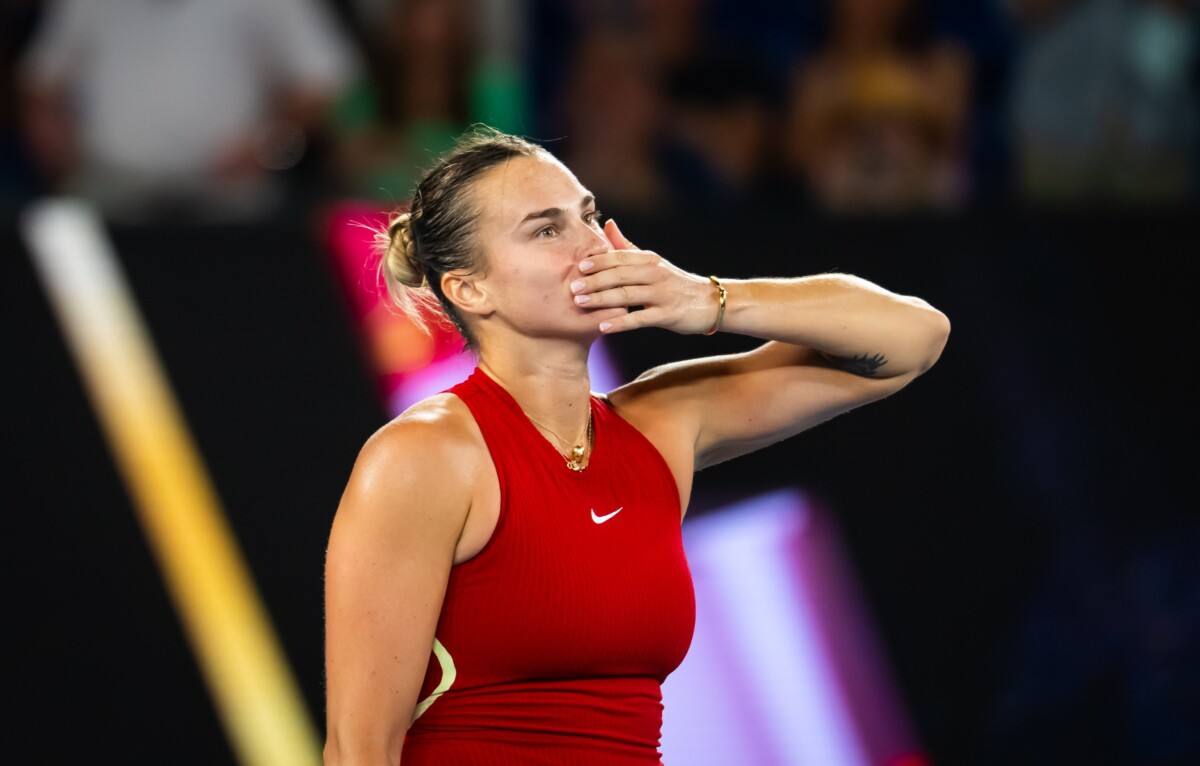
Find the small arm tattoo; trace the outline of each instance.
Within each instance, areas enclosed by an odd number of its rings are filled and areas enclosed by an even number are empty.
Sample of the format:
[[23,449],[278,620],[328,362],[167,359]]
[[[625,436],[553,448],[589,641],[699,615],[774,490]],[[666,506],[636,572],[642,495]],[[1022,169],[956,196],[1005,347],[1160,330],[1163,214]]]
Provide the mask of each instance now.
[[842,370],[863,377],[874,377],[880,367],[887,363],[886,356],[878,354],[862,354],[851,357],[841,357],[827,354],[827,358]]

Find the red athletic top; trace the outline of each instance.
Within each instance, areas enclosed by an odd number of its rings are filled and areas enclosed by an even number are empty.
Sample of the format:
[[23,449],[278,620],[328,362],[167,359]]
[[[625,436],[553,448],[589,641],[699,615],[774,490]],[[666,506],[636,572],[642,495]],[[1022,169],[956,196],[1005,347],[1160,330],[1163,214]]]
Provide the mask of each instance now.
[[478,368],[467,380],[449,390],[469,407],[484,436],[499,478],[501,508],[493,537],[479,554],[451,570],[432,655],[414,721],[407,734],[402,757],[403,766],[509,766],[616,766],[659,763],[662,710],[660,683],[684,659],[694,629],[695,605],[692,584],[681,541],[679,495],[672,475],[658,451],[602,399],[592,397],[594,445],[589,464],[583,472],[573,472],[505,390]]

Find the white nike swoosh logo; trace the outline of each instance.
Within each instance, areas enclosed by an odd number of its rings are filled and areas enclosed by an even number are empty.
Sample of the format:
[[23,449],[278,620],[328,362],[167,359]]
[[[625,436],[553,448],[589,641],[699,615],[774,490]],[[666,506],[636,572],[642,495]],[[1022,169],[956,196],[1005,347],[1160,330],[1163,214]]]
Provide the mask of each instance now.
[[608,514],[603,516],[597,515],[594,509],[591,510],[591,516],[593,521],[597,524],[601,524],[612,518],[620,512],[623,508],[623,506]]

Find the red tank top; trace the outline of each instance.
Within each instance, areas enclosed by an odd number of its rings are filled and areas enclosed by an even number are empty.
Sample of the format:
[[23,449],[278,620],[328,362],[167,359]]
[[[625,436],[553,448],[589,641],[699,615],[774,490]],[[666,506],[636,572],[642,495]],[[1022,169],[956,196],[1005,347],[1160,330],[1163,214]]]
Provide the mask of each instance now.
[[658,764],[662,713],[660,684],[685,658],[695,621],[694,593],[681,541],[679,495],[672,475],[657,449],[603,400],[593,396],[594,450],[584,472],[569,471],[557,449],[542,436],[507,392],[478,368],[467,380],[449,390],[469,407],[486,441],[499,478],[501,506],[495,532],[480,554],[452,569],[437,629],[434,650],[402,755],[403,766],[590,765]]

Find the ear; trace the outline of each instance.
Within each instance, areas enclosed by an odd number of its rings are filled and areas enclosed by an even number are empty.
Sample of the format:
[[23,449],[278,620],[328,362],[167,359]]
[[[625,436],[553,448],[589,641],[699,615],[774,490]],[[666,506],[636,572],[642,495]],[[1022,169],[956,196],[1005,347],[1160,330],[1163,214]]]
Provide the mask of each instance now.
[[475,273],[462,270],[456,270],[442,274],[441,281],[442,290],[448,301],[455,305],[461,313],[482,316],[489,314],[494,310],[491,304],[490,295],[484,286],[480,284],[479,275]]

